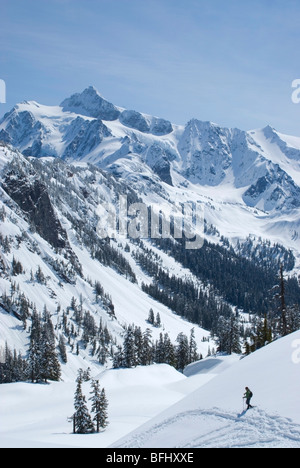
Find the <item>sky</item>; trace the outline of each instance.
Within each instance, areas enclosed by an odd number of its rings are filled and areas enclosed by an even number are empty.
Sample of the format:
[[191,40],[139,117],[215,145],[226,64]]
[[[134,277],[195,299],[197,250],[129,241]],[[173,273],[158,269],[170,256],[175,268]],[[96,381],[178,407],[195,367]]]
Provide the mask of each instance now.
[[34,100],[46,105],[57,105],[72,94],[92,85],[107,99],[118,106],[165,118],[176,124],[185,124],[192,118],[214,122],[220,125],[248,130],[271,125],[283,133],[300,136],[300,105],[292,102],[292,82],[300,77],[300,0],[84,0],[0,0],[0,78],[6,82],[6,104],[0,103],[0,117],[17,103],[26,100]]

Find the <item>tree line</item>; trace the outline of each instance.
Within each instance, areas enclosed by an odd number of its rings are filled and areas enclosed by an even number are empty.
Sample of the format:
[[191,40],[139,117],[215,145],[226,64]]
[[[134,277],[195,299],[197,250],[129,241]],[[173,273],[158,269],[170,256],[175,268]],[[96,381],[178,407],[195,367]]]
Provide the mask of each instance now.
[[[50,315],[45,307],[43,315],[39,314],[35,310],[32,315],[31,320],[31,328],[29,342],[29,350],[27,359],[22,358],[20,352],[18,356],[16,351],[11,351],[7,344],[6,344],[3,362],[0,365],[0,383],[10,383],[30,380],[33,383],[53,381],[59,381],[61,377],[61,369],[59,352],[56,346],[56,341],[54,329]],[[61,341],[59,349],[62,357],[64,355],[65,349]]]
[[159,339],[155,341],[152,338],[152,334],[149,328],[142,332],[141,328],[133,324],[126,327],[123,344],[118,346],[113,358],[113,364],[114,368],[132,368],[138,366],[148,366],[154,364],[167,364],[174,367],[183,373],[184,368],[191,363],[203,358],[198,352],[195,337],[195,332],[194,327],[191,331],[189,339],[182,331],[177,337],[176,344],[172,343],[168,333],[160,333]]

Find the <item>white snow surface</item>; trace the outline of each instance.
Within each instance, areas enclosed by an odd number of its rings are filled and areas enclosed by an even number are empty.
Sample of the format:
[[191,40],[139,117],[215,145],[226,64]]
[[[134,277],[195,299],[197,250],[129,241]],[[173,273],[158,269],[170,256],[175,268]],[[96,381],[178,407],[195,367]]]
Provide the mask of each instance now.
[[[241,360],[224,370],[224,362],[217,358],[215,368],[211,359],[190,366],[189,371],[190,376],[193,368],[196,373],[203,371],[216,375],[213,379],[190,395],[125,438],[112,445],[115,447],[164,448],[300,448],[300,407],[299,402],[300,380],[299,350],[300,346],[300,331],[279,340]],[[254,394],[252,403],[255,407],[248,411],[244,410],[242,397],[247,385]]]
[[[96,435],[72,435],[72,424],[66,420],[74,413],[73,401],[76,385],[74,381],[38,385],[27,383],[19,383],[0,386],[0,447],[65,447],[84,447],[97,448],[106,447],[113,443],[182,398],[190,391],[188,379],[171,367],[166,365],[154,365],[147,367],[139,367],[135,369],[107,370],[99,374],[94,375],[105,389],[109,402],[109,425],[104,433]],[[91,389],[89,383],[83,383],[83,391],[88,400]]]
[[[109,426],[104,433],[91,435],[73,435],[71,425],[66,419],[74,412],[72,398],[76,384],[70,381],[40,385],[21,383],[0,386],[0,447],[98,448],[102,447],[123,448],[300,448],[300,409],[299,402],[300,380],[300,331],[275,342],[243,359],[238,356],[220,356],[209,358],[189,366],[183,375],[166,365],[155,365],[143,368],[104,371],[95,376],[106,389],[109,402]],[[256,406],[247,412],[243,410],[243,395],[245,386],[249,386],[255,395],[251,403]],[[87,398],[90,390],[90,383],[85,383],[82,388]]]
[[[165,365],[125,370],[107,370],[92,360],[88,350],[81,350],[79,357],[68,348],[68,364],[62,366],[62,382],[43,385],[20,383],[0,386],[0,447],[258,447],[300,447],[299,366],[292,362],[293,344],[300,337],[300,333],[278,341],[240,361],[238,356],[211,358],[189,366],[183,375]],[[119,175],[135,188],[145,203],[157,206],[168,214],[177,201],[200,203],[204,208],[206,222],[214,226],[234,244],[250,235],[279,243],[292,250],[296,258],[295,274],[300,270],[300,208],[294,205],[300,184],[300,139],[283,135],[271,128],[246,132],[221,128],[214,124],[192,121],[185,127],[172,126],[173,132],[160,135],[140,131],[122,123],[120,119],[103,122],[106,128],[99,127],[95,146],[89,151],[89,127],[92,135],[98,120],[88,115],[95,109],[90,106],[81,116],[78,109],[64,111],[62,107],[43,106],[35,102],[26,102],[16,106],[10,118],[2,121],[0,131],[9,131],[18,150],[28,152],[41,138],[45,164],[53,156],[62,157],[69,145],[79,153],[72,164],[82,167],[88,176],[88,161]],[[32,230],[21,212],[15,209],[5,192],[0,187],[0,209],[5,208],[6,216],[0,227],[0,234],[13,238],[13,249],[9,252],[0,252],[0,260],[9,270],[13,257],[22,262],[25,272],[15,278],[17,287],[42,311],[45,305],[50,312],[55,326],[61,319],[56,308],[66,309],[74,296],[77,302],[84,298],[83,307],[91,312],[98,325],[100,318],[119,343],[124,332],[122,325],[134,323],[144,331],[149,325],[146,321],[150,307],[161,314],[162,328],[150,327],[155,340],[166,331],[174,342],[179,332],[189,335],[192,325],[142,292],[141,283],[151,280],[123,249],[127,239],[117,238],[122,254],[130,263],[137,278],[137,284],[132,283],[112,269],[101,265],[78,240],[66,216],[69,208],[66,204],[57,214],[62,226],[66,230],[70,245],[82,265],[84,275],[74,284],[62,283],[49,262],[49,258],[64,261],[63,253],[55,253],[48,243]],[[73,398],[76,374],[79,368],[91,367],[92,376],[99,378],[108,395],[110,425],[104,434],[87,436],[72,435],[67,418],[73,414]],[[28,350],[29,336],[17,319],[0,308],[0,359],[6,342],[25,356]],[[96,301],[92,282],[99,280],[112,299],[118,320],[113,320]],[[17,157],[22,165],[30,163],[11,147],[0,145],[0,179],[8,162]],[[190,272],[160,251],[162,265],[178,277],[192,276]],[[163,182],[153,170],[158,161],[162,169],[167,160],[170,164],[173,186]],[[243,413],[242,394],[247,384],[254,393],[255,410]],[[211,343],[201,341],[210,334],[196,325],[195,334],[199,352],[206,356]],[[97,178],[97,191],[108,203],[116,194]],[[35,273],[39,265],[47,278],[47,286],[31,281],[31,271]],[[160,123],[162,129],[168,125],[152,117],[140,114],[138,124],[145,120],[151,128]],[[9,275],[0,277],[0,292],[10,292],[11,284]],[[260,194],[258,181],[265,178],[271,185]],[[82,181],[74,174],[73,188],[81,187]],[[91,202],[87,211],[92,217],[96,207]],[[208,240],[218,243],[220,237],[207,235]],[[19,245],[17,241],[25,232],[26,240]],[[282,189],[282,199],[272,196]],[[83,388],[88,397],[89,383]],[[252,186],[252,197],[245,195]],[[88,140],[81,141],[82,131]],[[28,130],[28,140],[24,136],[24,130]]]

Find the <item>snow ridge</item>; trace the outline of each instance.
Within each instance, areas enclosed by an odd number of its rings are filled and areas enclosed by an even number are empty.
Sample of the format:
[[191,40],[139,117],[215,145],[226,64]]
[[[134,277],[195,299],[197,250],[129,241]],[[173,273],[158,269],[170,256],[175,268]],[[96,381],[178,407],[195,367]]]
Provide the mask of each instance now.
[[[155,445],[155,448],[163,448],[170,431],[174,433],[178,431],[182,431],[182,426],[186,428],[185,433],[179,445],[171,448],[191,449],[200,448],[288,448],[300,448],[300,425],[294,423],[289,419],[276,415],[270,415],[260,409],[255,409],[251,412],[243,412],[239,415],[216,408],[209,410],[204,410],[200,409],[181,413],[158,424],[149,430],[141,433],[137,436],[131,438],[118,448],[143,448],[151,445],[151,441],[155,438],[155,440],[160,439],[162,443],[161,447]],[[190,435],[189,427],[193,426],[193,431]],[[194,430],[197,425],[198,431]]]

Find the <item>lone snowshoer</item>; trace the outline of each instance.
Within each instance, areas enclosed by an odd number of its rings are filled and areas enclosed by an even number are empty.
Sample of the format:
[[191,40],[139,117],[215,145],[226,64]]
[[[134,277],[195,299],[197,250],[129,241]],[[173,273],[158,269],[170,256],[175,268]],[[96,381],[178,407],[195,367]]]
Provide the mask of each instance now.
[[249,388],[247,387],[245,388],[246,392],[244,395],[244,399],[246,399],[247,408],[248,410],[254,407],[250,405],[250,403],[253,396],[253,394]]

